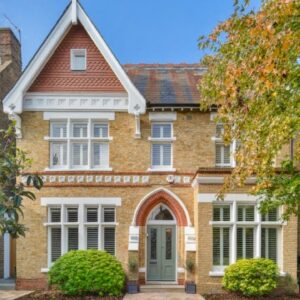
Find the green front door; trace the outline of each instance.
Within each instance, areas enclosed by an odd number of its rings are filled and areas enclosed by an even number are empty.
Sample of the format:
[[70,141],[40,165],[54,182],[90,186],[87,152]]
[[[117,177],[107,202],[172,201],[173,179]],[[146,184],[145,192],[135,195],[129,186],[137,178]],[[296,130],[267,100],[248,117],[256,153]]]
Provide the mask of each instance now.
[[148,225],[147,234],[147,281],[175,281],[176,263],[176,229],[175,225]]

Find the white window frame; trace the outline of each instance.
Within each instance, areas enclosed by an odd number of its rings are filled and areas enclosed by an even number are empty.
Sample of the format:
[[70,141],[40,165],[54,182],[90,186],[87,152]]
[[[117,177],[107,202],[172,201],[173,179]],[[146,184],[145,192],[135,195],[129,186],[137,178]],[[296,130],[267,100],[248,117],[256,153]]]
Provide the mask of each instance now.
[[[173,122],[166,121],[156,122],[155,121],[151,123],[151,136],[147,139],[152,142],[151,143],[151,149],[150,154],[151,152],[151,159],[150,157],[151,163],[151,167],[147,170],[150,171],[176,171],[173,167],[173,163],[174,159],[173,154],[173,142],[177,139],[174,136]],[[167,144],[171,146],[171,155],[170,160],[171,164],[167,166],[161,165],[154,165],[153,162],[153,154],[152,156],[153,150],[153,145],[157,144],[160,145]],[[166,124],[171,125],[171,137],[163,138],[165,137],[158,138],[154,138],[153,135],[153,126],[156,125],[164,125]]]
[[[237,228],[245,228],[249,227],[254,228],[254,258],[261,257],[261,228],[277,228],[277,257],[276,261],[281,271],[283,269],[282,258],[283,253],[282,234],[282,228],[284,224],[282,221],[262,221],[261,215],[258,208],[259,204],[257,201],[253,200],[254,201],[230,200],[230,199],[222,202],[218,201],[213,201],[212,203],[213,207],[217,206],[221,206],[230,205],[230,221],[210,221],[209,224],[213,227],[230,227],[230,264],[237,262]],[[246,206],[254,205],[254,221],[237,221],[237,214],[239,205]],[[208,275],[215,276],[223,276],[224,270],[227,266],[218,266],[212,265],[212,270]],[[282,212],[282,208],[278,208],[278,212],[277,214],[279,219]]]
[[[221,129],[221,135],[220,137],[217,133],[217,127],[223,124],[217,122],[215,130],[215,137],[214,135],[211,139],[215,142],[215,166],[218,167],[235,167],[236,165],[235,157],[236,147],[236,143],[235,139],[229,146],[230,146],[230,162],[228,163],[223,163],[225,162],[220,163],[217,163],[216,160],[216,146],[218,145],[225,146],[223,138],[224,129]],[[223,147],[222,154],[222,161],[224,161],[224,149]]]
[[[48,267],[50,268],[53,263],[51,259],[52,254],[51,251],[51,228],[61,228],[61,255],[62,255],[68,252],[68,228],[73,227],[78,227],[78,250],[87,250],[87,227],[98,227],[98,250],[104,250],[104,227],[111,227],[115,228],[115,253],[116,251],[117,242],[116,239],[116,228],[118,224],[116,220],[116,205],[107,205],[101,204],[95,205],[94,202],[89,204],[89,203],[80,204],[70,201],[70,203],[58,205],[59,204],[51,205],[46,206],[48,210],[47,214],[48,218],[48,222],[43,225],[47,227],[48,235]],[[115,212],[115,222],[104,222],[103,212],[105,207],[113,208]],[[98,208],[98,218],[97,222],[87,222],[86,216],[87,208]],[[78,208],[78,222],[67,222],[67,208]],[[51,222],[51,208],[60,208],[61,217],[60,222]]]
[[[49,131],[50,135],[43,138],[50,142],[49,148],[50,147],[49,151],[50,159],[49,166],[46,170],[58,169],[63,170],[98,170],[111,171],[112,169],[110,166],[110,158],[109,143],[113,138],[109,134],[109,123],[106,121],[89,118],[83,119],[74,119],[68,118],[66,119],[56,119],[50,120],[50,127]],[[52,152],[51,143],[54,142],[67,143],[67,164],[60,166],[53,166],[52,161]],[[72,163],[73,159],[72,154],[72,145],[75,143],[87,143],[88,149],[87,165],[73,165]],[[102,166],[93,166],[93,143],[104,143],[108,145],[107,164]],[[66,137],[59,137],[59,138],[51,136],[52,132],[52,124],[59,124],[59,123],[67,125],[67,133]],[[73,124],[77,123],[83,123],[87,124],[87,137],[73,137]],[[106,124],[108,128],[108,137],[93,137],[93,126],[96,124]]]
[[[87,50],[85,49],[71,49],[70,52],[70,62],[71,70],[74,71],[85,71],[87,67]],[[75,63],[75,58],[76,54],[83,54],[85,59],[84,66],[83,68],[78,68]]]

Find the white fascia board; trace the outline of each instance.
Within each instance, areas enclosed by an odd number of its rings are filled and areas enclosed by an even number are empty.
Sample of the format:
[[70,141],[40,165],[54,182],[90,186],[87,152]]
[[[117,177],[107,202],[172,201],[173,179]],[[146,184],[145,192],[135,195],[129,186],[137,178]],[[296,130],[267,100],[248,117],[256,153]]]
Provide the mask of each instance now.
[[110,205],[121,206],[121,198],[115,197],[114,198],[108,197],[87,198],[67,197],[63,198],[65,197],[60,198],[56,197],[45,197],[41,198],[41,206],[63,205],[78,205],[82,204],[89,205]]
[[46,64],[58,46],[59,46],[60,42],[70,29],[72,24],[71,19],[71,6],[65,11],[65,12],[45,41],[40,48],[24,71],[23,73],[13,88],[3,100],[3,107],[5,113],[11,113],[11,106],[15,106],[13,110],[16,114],[22,113],[23,109],[23,98],[25,93],[30,86],[38,75],[42,69]]
[[149,120],[152,121],[158,121],[156,122],[163,121],[176,121],[177,119],[177,112],[150,112],[149,115]]
[[131,81],[126,73],[102,37],[99,32],[84,11],[80,5],[78,5],[78,18],[81,23],[107,62],[126,90],[128,94],[129,100],[129,105],[128,109],[129,113],[138,114],[144,114],[146,110],[146,101],[144,98]]
[[113,112],[44,112],[43,117],[44,120],[50,120],[57,119],[55,120],[62,119],[69,119],[67,118],[74,119],[88,119],[107,120],[115,120],[115,113]]
[[[36,54],[14,87],[7,96],[3,99],[4,113],[11,113],[13,105],[13,111],[17,114],[23,113],[23,98],[26,92],[50,58],[58,46],[63,38],[68,32],[72,25],[72,5],[69,5],[65,12]],[[133,84],[122,67],[109,48],[94,25],[81,7],[77,2],[77,18],[81,23],[94,43],[106,60],[128,93],[129,101],[128,112],[135,114],[143,114],[146,110],[146,101],[141,94]]]
[[[224,201],[231,202],[235,201],[250,202],[254,202],[259,200],[261,198],[258,196],[250,195],[246,193],[240,193],[234,194],[236,193],[229,193],[231,194],[226,194],[224,197]],[[199,193],[198,196],[198,202],[203,203],[208,203],[218,201],[217,198],[218,194],[214,193]]]

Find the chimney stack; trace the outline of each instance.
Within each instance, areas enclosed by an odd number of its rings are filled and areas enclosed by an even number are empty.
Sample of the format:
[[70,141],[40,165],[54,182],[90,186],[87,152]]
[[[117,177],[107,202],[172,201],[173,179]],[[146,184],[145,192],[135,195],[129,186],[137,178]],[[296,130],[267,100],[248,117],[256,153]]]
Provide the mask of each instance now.
[[19,77],[21,73],[21,46],[19,41],[13,32],[10,28],[0,28],[0,128],[6,128],[7,124],[7,116],[3,112],[3,108],[2,101],[7,94],[16,82]]

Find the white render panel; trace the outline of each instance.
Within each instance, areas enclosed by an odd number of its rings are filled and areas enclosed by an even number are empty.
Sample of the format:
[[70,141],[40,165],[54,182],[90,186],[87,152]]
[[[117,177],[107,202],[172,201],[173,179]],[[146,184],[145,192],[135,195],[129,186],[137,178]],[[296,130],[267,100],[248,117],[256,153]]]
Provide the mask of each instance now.
[[107,197],[93,198],[82,198],[66,197],[68,198],[61,197],[63,198],[55,197],[48,197],[46,198],[41,198],[41,205],[43,206],[58,205],[65,205],[69,204],[76,205],[82,204],[91,205],[99,205],[97,204],[106,205],[110,205],[121,206],[121,198],[111,198]]
[[149,115],[149,120],[152,121],[171,121],[176,121],[177,119],[177,113],[175,112],[150,112]]
[[113,95],[85,94],[55,94],[33,93],[28,93],[24,96],[23,107],[24,111],[71,111],[85,111],[90,110],[97,111],[128,111],[128,99],[127,95]]
[[[232,202],[235,201],[243,201],[248,202],[246,201],[254,202],[259,200],[261,198],[260,197],[243,193],[238,194],[230,193],[231,194],[226,194],[224,197],[224,201]],[[198,196],[198,202],[208,203],[211,202],[217,201],[217,198],[218,194],[214,193],[199,193]]]
[[44,112],[43,116],[44,120],[61,119],[69,119],[67,118],[74,119],[87,119],[106,120],[115,120],[115,113],[111,112]]

